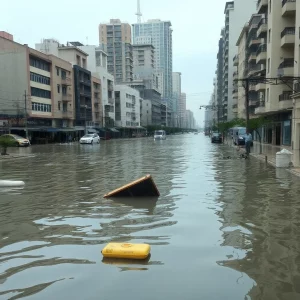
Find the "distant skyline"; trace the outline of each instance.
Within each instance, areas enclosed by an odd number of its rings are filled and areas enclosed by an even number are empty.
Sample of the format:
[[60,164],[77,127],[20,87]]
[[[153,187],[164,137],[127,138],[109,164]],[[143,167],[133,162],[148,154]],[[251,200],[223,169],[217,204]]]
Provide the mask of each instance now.
[[[221,29],[224,24],[224,9],[226,0],[201,1],[197,0],[188,0],[184,1],[178,0],[140,0],[142,16],[142,22],[152,19],[171,20],[173,32],[173,72],[182,72],[182,91],[187,93],[187,108],[194,112],[196,121],[199,126],[203,126],[204,116],[204,111],[199,109],[199,105],[206,105],[210,99],[213,88],[213,79],[215,75],[217,48]],[[107,22],[112,18],[117,18],[130,24],[137,23],[137,0],[116,0],[104,6],[101,1],[91,0],[84,5],[77,6],[72,0],[52,0],[50,5],[46,5],[37,0],[31,0],[29,6],[27,1],[17,0],[1,2],[1,11],[6,13],[1,15],[0,22],[0,29],[13,34],[16,42],[23,44],[27,44],[32,48],[44,38],[54,38],[63,43],[70,41],[78,41],[84,44],[99,45],[98,28],[100,23]]]

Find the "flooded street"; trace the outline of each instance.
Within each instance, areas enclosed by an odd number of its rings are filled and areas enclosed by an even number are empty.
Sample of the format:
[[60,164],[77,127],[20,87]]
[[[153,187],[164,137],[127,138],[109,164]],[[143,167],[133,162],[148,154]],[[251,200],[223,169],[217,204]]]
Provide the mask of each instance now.
[[[30,158],[0,159],[0,179],[24,180],[24,189],[0,188],[0,299],[132,299],[165,299],[296,300],[300,299],[300,179],[286,172],[267,166],[254,158],[247,160],[238,159],[234,149],[223,145],[211,144],[209,139],[203,135],[187,134],[169,137],[166,141],[155,142],[151,139],[112,140],[96,145],[53,145],[33,146],[26,149],[11,149],[12,152],[30,154]],[[118,263],[103,261],[101,250],[109,241],[141,243],[149,243],[151,247],[151,259],[141,265],[123,261]],[[103,199],[103,195],[113,189],[146,174],[152,174],[161,194],[160,199]],[[227,160],[222,158],[229,155],[234,158]]]

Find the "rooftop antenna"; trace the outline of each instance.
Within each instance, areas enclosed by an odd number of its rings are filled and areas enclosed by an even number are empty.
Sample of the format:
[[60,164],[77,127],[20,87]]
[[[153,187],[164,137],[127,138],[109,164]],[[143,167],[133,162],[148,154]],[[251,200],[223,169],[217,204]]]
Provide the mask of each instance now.
[[137,17],[137,23],[141,23],[141,19],[142,15],[140,7],[140,0],[137,0],[137,13],[135,14]]

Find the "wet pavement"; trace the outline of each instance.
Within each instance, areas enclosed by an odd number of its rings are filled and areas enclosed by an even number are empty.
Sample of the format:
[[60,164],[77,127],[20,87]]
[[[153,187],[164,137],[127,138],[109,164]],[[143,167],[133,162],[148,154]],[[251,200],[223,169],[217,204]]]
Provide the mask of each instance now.
[[[238,159],[236,150],[225,145],[211,144],[209,139],[203,135],[186,134],[170,137],[165,141],[154,141],[150,139],[112,140],[96,145],[51,145],[35,146],[25,149],[12,149],[13,154],[30,155],[26,158],[10,159],[0,159],[0,179],[22,180],[26,182],[24,189],[10,188],[0,188],[0,299],[181,299],[216,299],[293,300],[300,299],[300,180],[284,170],[278,170],[252,157],[248,160]],[[149,243],[152,249],[150,261],[142,263],[107,261],[102,259],[101,250],[109,241]],[[106,192],[148,173],[152,174],[162,196],[158,199],[102,199]],[[223,159],[229,155],[232,159]]]

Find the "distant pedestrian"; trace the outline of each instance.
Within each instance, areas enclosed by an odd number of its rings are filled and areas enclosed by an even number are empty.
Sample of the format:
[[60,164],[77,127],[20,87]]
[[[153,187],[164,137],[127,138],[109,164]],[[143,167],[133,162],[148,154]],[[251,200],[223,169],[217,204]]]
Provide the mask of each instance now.
[[69,143],[73,142],[72,141],[72,137],[73,136],[69,135],[68,140]]
[[251,145],[253,140],[252,137],[251,133],[247,130],[245,138],[245,140],[246,154],[249,155],[250,153]]

